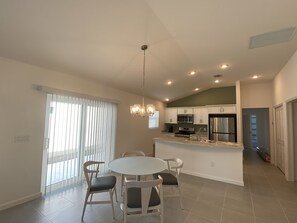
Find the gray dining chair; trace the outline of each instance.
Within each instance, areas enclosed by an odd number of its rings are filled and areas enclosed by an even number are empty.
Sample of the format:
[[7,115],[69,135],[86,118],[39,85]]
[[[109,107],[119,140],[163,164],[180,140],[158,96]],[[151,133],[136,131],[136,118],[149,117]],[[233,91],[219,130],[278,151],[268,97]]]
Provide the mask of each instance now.
[[[116,189],[115,184],[116,186],[116,177],[114,176],[98,176],[99,170],[99,166],[105,162],[89,161],[88,161],[83,164],[83,169],[86,180],[88,186],[84,203],[81,219],[83,221],[84,216],[87,204],[103,204],[110,203],[112,207],[113,220],[115,218],[113,199],[113,195],[114,193],[117,201]],[[93,199],[93,195],[97,193],[103,193],[105,192],[109,192],[110,198],[110,200],[94,201]]]
[[164,217],[163,196],[162,179],[160,176],[156,179],[144,181],[130,181],[125,178],[125,186],[123,202],[120,207],[123,212],[124,218],[124,223],[127,223],[127,218],[138,217],[142,217],[150,215],[159,215],[161,223],[165,222],[164,221]]
[[157,179],[159,175],[160,176],[161,176],[163,180],[163,184],[164,188],[167,187],[171,187],[172,189],[176,189],[176,191],[175,193],[173,192],[169,194],[165,194],[164,192],[164,197],[179,197],[181,209],[183,209],[183,206],[181,192],[179,177],[181,170],[183,166],[183,162],[181,159],[177,158],[171,158],[169,159],[165,159],[163,160],[167,162],[167,170],[165,171],[154,174],[153,175],[154,178]]

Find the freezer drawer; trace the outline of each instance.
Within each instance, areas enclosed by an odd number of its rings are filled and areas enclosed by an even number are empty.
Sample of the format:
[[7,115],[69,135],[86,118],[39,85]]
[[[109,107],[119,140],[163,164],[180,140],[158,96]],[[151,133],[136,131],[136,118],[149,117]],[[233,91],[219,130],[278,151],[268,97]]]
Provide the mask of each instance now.
[[209,137],[210,139],[211,140],[219,141],[232,142],[236,142],[236,137],[234,133],[212,133],[212,135],[211,133]]

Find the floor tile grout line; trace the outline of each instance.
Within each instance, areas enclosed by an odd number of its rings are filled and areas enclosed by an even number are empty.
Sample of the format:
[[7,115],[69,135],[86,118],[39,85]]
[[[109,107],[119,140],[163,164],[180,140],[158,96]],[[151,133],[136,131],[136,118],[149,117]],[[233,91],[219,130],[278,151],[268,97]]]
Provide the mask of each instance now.
[[290,222],[286,213],[283,206],[282,205],[279,198],[276,193],[276,192],[273,186],[269,180],[268,179],[265,173],[265,176],[271,188],[272,189],[277,201],[280,206],[285,217],[288,223]]
[[[253,198],[253,194],[251,190],[249,190],[249,196],[251,201],[252,209],[253,214],[254,222],[257,223],[255,211],[254,203]],[[250,177],[249,175],[248,178]]]
[[[195,201],[196,202],[194,203],[199,202],[199,198],[202,191],[205,186],[205,182],[204,181],[201,189],[200,191],[199,189],[199,192]],[[189,214],[193,214],[193,210],[192,212],[193,208],[191,208],[191,211],[190,209]],[[200,214],[199,217],[201,217]]]
[[225,189],[224,198],[222,207],[221,212],[220,223],[223,221],[223,212],[226,199],[227,192],[229,185],[227,185]]
[[[186,223],[192,213],[192,211],[193,207],[191,207],[186,218],[185,219],[184,223]],[[200,190],[199,191],[199,192],[196,199],[195,198],[195,202],[197,202],[199,198],[199,195],[201,192],[205,184],[205,182],[203,182],[202,189]]]
[[[27,203],[31,206],[31,208],[42,216],[46,218],[47,219],[48,219],[46,215],[45,215],[38,209],[31,204],[31,202]],[[32,201],[34,201],[33,199]],[[38,197],[38,199],[39,199],[39,198]],[[36,200],[37,200],[37,199],[36,198]]]
[[[276,192],[273,186],[269,180],[267,176],[267,173],[266,173],[263,165],[259,165],[259,166],[263,172],[262,178],[263,177],[264,177],[269,186],[273,192],[273,196],[268,196],[266,197],[275,198],[280,206],[285,217],[287,222],[289,223],[289,220],[284,210],[283,206],[282,206],[278,197],[277,195],[276,197]],[[251,197],[253,209],[254,217],[255,215],[255,209],[254,207],[253,194],[251,190]],[[262,195],[260,196],[264,196],[266,195]],[[255,218],[255,222],[257,222],[256,220]],[[250,173],[249,176],[250,178]],[[272,163],[271,165],[273,165]]]

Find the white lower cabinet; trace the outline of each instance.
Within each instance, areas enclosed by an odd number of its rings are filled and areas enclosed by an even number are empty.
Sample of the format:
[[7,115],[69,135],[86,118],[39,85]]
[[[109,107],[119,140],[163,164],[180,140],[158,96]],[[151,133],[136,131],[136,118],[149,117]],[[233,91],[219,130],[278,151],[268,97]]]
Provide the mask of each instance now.
[[166,108],[165,111],[165,123],[177,124],[177,108]]
[[194,108],[194,124],[200,124],[207,125],[208,123],[208,111],[207,107],[202,107],[200,108],[196,107],[198,108]]

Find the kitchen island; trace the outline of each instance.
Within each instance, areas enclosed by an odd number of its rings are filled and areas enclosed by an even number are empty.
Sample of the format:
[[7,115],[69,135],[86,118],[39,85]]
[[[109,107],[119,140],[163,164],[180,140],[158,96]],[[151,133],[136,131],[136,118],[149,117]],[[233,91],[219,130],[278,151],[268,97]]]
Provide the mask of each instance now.
[[171,136],[164,136],[159,138],[155,138],[155,156],[162,159],[167,158],[178,157],[184,161],[184,165],[182,171],[183,173],[196,176],[238,185],[242,186],[244,185],[243,176],[243,145],[238,143],[224,142],[211,142],[207,140],[203,141],[194,141],[183,138]]

